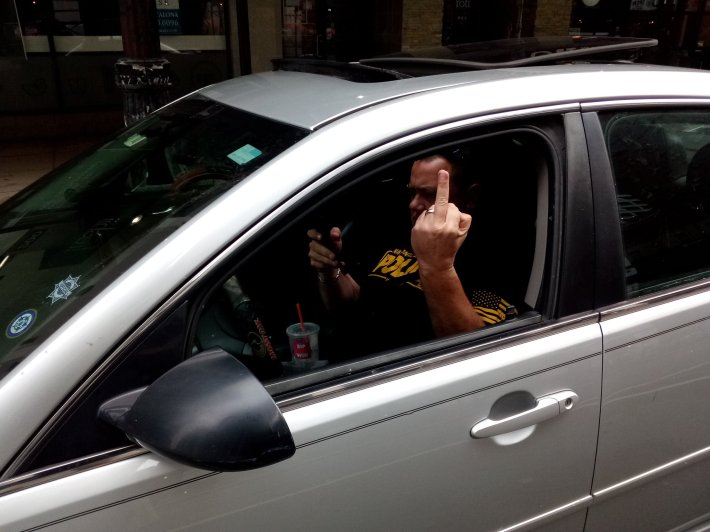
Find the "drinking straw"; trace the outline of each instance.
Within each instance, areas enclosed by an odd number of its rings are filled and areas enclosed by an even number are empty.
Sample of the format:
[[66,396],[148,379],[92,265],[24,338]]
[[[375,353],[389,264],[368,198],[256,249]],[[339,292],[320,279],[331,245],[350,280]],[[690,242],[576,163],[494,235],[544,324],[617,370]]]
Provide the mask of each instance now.
[[301,328],[302,332],[305,332],[305,325],[300,305],[300,303],[297,303],[297,311]]

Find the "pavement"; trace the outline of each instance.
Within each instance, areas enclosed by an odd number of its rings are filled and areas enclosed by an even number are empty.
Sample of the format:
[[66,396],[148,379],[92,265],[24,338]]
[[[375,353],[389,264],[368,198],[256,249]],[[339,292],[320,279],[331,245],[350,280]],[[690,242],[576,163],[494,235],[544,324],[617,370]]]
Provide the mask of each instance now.
[[97,138],[93,138],[72,138],[68,140],[58,139],[25,140],[19,141],[8,140],[0,142],[0,204],[10,197],[32,183],[37,179],[97,142]]

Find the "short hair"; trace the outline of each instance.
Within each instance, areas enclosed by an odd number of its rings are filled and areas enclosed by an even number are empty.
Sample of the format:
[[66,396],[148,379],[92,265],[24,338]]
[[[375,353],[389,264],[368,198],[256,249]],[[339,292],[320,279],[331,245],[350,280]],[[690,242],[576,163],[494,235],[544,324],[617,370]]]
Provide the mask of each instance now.
[[446,160],[451,166],[451,173],[450,177],[459,189],[466,189],[475,182],[468,166],[468,159],[461,148],[443,149],[428,153],[417,159],[417,161],[421,161],[428,162],[434,159],[439,158]]

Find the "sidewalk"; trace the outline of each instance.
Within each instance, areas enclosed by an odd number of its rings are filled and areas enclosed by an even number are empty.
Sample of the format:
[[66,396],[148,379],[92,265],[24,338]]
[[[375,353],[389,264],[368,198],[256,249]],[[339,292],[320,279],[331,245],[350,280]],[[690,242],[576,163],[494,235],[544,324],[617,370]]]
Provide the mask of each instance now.
[[122,109],[106,109],[87,111],[41,112],[12,115],[0,115],[0,203],[66,161],[120,129],[123,125]]
[[1,203],[45,174],[81,152],[96,142],[97,138],[85,139],[72,138],[71,140],[40,140],[6,141],[0,142],[0,203]]

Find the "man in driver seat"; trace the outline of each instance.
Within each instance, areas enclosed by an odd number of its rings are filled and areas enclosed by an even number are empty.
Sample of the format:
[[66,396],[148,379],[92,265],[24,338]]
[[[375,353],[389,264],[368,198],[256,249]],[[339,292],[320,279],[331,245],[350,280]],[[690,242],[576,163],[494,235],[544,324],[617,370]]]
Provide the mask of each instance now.
[[346,316],[365,316],[355,322],[361,333],[387,347],[394,347],[428,339],[469,332],[504,320],[517,314],[516,307],[499,295],[499,286],[488,274],[490,258],[477,253],[476,239],[472,225],[478,183],[468,180],[461,164],[452,156],[435,154],[415,161],[412,166],[409,178],[411,233],[399,235],[387,234],[377,242],[370,238],[362,253],[361,267],[344,269],[343,248],[348,245],[340,227],[333,227],[328,234],[322,234],[315,229],[308,230],[310,264],[318,273],[321,298],[329,311],[358,310],[357,315],[347,311]]

